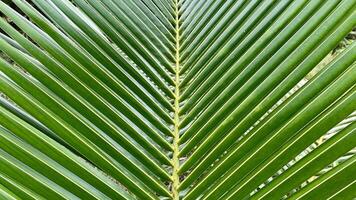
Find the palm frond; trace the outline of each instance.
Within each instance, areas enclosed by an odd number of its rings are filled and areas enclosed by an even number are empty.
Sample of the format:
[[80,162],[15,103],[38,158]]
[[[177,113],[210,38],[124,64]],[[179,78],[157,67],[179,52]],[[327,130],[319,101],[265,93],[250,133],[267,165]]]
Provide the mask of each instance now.
[[356,45],[352,36],[356,22],[356,0],[238,0],[234,1],[148,0],[127,1],[121,0],[13,0],[0,3],[0,51],[5,57],[0,59],[0,182],[0,198],[10,199],[232,199],[351,199],[355,197],[355,156],[356,137],[355,133],[356,83]]

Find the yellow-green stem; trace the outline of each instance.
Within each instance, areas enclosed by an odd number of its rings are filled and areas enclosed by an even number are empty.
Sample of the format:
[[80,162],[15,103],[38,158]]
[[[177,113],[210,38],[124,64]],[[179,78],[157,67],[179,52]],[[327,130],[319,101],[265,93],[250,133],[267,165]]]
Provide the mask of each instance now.
[[179,200],[179,182],[180,182],[178,173],[179,167],[179,143],[178,145],[179,137],[179,112],[180,104],[179,106],[180,88],[179,89],[180,81],[180,73],[179,75],[180,67],[180,37],[179,16],[179,4],[178,0],[175,0],[175,18],[176,40],[176,49],[175,62],[176,60],[175,67],[176,74],[175,81],[175,96],[174,107],[175,111],[174,118],[174,127],[173,152],[172,165],[173,163],[172,182],[172,195],[174,200]]

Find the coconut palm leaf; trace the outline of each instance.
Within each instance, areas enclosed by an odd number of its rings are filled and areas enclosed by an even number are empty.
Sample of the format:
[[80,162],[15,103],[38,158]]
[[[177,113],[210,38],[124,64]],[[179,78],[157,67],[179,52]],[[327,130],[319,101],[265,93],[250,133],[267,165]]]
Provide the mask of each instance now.
[[7,3],[0,1],[0,11],[4,17],[0,19],[0,50],[6,58],[0,60],[0,188],[1,199],[248,199],[351,199],[355,197],[355,163],[356,129],[354,115],[356,108],[356,42],[348,42],[344,50],[333,50],[356,25],[356,0],[238,0],[234,1],[152,0],[125,1],[121,0],[12,0]]

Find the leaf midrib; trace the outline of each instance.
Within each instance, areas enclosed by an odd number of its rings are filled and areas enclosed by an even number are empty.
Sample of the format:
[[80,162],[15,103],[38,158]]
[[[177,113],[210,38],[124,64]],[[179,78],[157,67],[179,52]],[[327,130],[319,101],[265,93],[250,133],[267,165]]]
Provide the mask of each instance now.
[[180,68],[180,34],[179,11],[179,0],[175,0],[174,4],[175,10],[174,12],[175,16],[175,45],[176,49],[175,56],[175,88],[174,111],[174,128],[173,133],[174,137],[173,142],[173,151],[172,164],[173,168],[172,175],[172,196],[174,200],[178,200],[179,198],[179,185],[180,183],[178,171],[179,171],[179,128],[180,118],[179,114],[180,104],[180,72],[179,74]]

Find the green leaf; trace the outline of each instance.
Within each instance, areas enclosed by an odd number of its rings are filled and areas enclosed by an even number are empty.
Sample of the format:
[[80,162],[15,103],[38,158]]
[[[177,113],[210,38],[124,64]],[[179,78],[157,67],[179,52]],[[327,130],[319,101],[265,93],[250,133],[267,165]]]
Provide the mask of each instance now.
[[356,0],[292,0],[248,1],[138,0],[134,1],[114,0],[99,1],[91,0],[12,0],[8,2],[0,1],[0,11],[4,17],[0,19],[0,66],[0,199],[9,199],[235,199],[351,199],[356,197],[354,176],[355,170],[356,42],[351,42],[339,51],[333,50],[356,26]]

